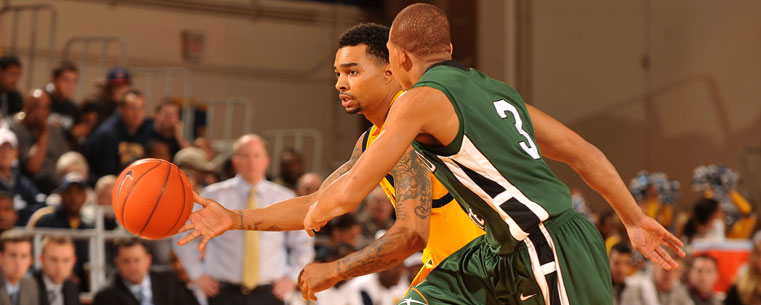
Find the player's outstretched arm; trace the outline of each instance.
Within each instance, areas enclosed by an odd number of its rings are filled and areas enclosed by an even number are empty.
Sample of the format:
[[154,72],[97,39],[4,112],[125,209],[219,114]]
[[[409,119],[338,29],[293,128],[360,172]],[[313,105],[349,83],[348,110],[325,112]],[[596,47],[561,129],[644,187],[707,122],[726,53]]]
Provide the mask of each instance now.
[[312,230],[319,230],[328,220],[354,210],[378,183],[396,164],[408,149],[421,130],[432,118],[432,113],[426,105],[428,100],[426,88],[414,88],[399,97],[391,108],[382,132],[370,147],[366,149],[353,168],[322,192],[319,195],[318,201],[310,207],[304,222],[304,227],[309,235],[313,235]]
[[423,250],[427,243],[430,221],[429,217],[432,203],[432,194],[430,174],[411,148],[402,157],[391,172],[395,179],[396,220],[393,226],[381,237],[366,247],[343,258],[329,263],[313,263],[305,267],[299,277],[299,283],[304,298],[316,300],[315,293],[331,287],[341,280],[381,271],[395,266],[414,253]]
[[668,247],[681,256],[685,255],[682,242],[651,218],[645,215],[635,201],[615,168],[601,151],[574,132],[553,118],[532,106],[527,105],[528,110],[534,126],[535,138],[544,156],[567,164],[583,178],[588,185],[605,198],[618,214],[626,227],[633,246],[650,260],[666,269],[679,266],[667,253],[662,246]]
[[324,189],[352,168],[361,154],[361,136],[355,145],[350,160],[334,171],[322,184],[319,191],[309,195],[291,198],[261,209],[233,210],[227,209],[214,200],[203,198],[194,193],[194,201],[201,205],[201,209],[193,212],[190,216],[190,222],[184,225],[177,233],[194,230],[177,242],[181,246],[202,235],[198,250],[203,250],[208,242],[212,238],[222,234],[228,230],[285,231],[303,229],[303,221],[309,207],[316,200],[318,193]]

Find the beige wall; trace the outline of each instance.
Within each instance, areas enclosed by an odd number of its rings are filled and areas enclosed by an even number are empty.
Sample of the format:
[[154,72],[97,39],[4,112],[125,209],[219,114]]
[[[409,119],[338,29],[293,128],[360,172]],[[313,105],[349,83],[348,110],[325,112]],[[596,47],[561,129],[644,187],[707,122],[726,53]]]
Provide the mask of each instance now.
[[[65,41],[74,36],[118,36],[126,41],[128,50],[127,63],[130,68],[176,66],[188,68],[192,73],[192,86],[191,97],[195,99],[242,96],[251,99],[256,114],[246,120],[253,120],[253,132],[275,129],[313,128],[321,132],[325,140],[324,170],[334,168],[338,162],[347,158],[359,132],[359,116],[346,115],[338,102],[333,86],[332,65],[337,36],[363,16],[357,8],[281,1],[258,1],[263,4],[292,5],[300,10],[308,9],[317,14],[338,16],[336,23],[287,21],[263,18],[257,19],[231,14],[209,13],[195,10],[173,9],[160,6],[127,4],[120,2],[116,5],[90,1],[42,0],[13,0],[10,4],[51,3],[57,8],[59,18],[55,48],[60,58]],[[181,34],[183,30],[198,30],[205,34],[205,53],[201,62],[197,64],[184,63],[181,54]],[[46,82],[49,74],[46,62],[36,63],[34,88]],[[40,43],[37,50],[40,54],[47,45],[48,22],[45,14],[41,14]],[[0,39],[5,47],[9,44],[10,18],[0,20]],[[94,69],[87,69],[87,82],[91,83],[103,73]],[[23,15],[21,37],[27,36],[29,15]],[[23,60],[28,48],[27,43],[22,39],[20,49]],[[145,89],[144,80],[136,79],[136,85]],[[74,49],[74,58],[78,60],[80,47]],[[157,80],[156,86],[160,87],[163,80]],[[115,48],[111,48],[111,56],[116,54]],[[88,85],[86,91],[91,92],[93,87]],[[244,131],[236,127],[238,135]]]

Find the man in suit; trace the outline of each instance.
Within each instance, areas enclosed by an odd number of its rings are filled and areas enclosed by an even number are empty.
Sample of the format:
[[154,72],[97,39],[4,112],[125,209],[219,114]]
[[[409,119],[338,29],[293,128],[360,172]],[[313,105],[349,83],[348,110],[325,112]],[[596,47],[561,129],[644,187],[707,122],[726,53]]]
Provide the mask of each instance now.
[[79,305],[79,286],[71,279],[76,259],[74,244],[71,239],[62,237],[46,237],[42,242],[42,252],[41,257],[42,269],[34,271],[32,275],[36,281],[39,291],[39,297],[40,305]]
[[116,256],[114,260],[118,273],[112,280],[110,284],[99,291],[94,298],[93,305],[197,305],[198,302],[190,290],[185,285],[181,283],[173,273],[150,272],[151,258],[144,243],[136,238],[129,238],[116,243]]
[[37,286],[33,279],[24,277],[32,263],[32,242],[27,238],[22,236],[11,230],[3,233],[0,237],[0,269],[2,269],[0,280],[0,305],[38,305],[38,297]]

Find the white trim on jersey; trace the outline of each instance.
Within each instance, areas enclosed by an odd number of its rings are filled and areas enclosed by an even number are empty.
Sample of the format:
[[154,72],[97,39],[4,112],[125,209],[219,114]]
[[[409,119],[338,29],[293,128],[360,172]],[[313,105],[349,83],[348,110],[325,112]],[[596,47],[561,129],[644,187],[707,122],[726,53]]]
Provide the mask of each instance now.
[[[516,222],[499,206],[511,198],[514,198],[533,212],[541,223],[549,218],[549,213],[540,205],[526,197],[518,188],[511,184],[477,148],[468,137],[464,135],[460,149],[458,153],[450,156],[437,156],[447,167],[451,171],[458,181],[475,193],[492,207],[508,225],[511,233],[515,239],[520,241],[525,239],[529,235],[516,224]],[[489,195],[463,171],[455,161],[472,170],[485,178],[490,180],[504,188],[504,191],[493,198]]]
[[565,287],[562,273],[554,244],[550,234],[543,223],[539,225],[542,235],[547,241],[552,252],[554,260],[552,262],[541,265],[536,247],[535,247],[530,238],[525,240],[529,254],[532,270],[536,281],[540,288],[546,304],[551,304],[550,295],[551,297],[551,287],[549,287],[545,276],[556,271],[556,283],[559,294],[559,297],[561,305],[570,305],[569,298]]

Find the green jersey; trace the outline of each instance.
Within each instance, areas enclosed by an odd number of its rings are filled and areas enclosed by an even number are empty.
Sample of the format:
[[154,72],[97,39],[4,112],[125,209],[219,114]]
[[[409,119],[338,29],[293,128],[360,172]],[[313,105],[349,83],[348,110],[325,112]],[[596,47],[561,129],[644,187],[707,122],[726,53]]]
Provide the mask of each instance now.
[[519,94],[509,85],[491,78],[479,71],[463,67],[454,60],[437,64],[428,69],[414,87],[430,87],[442,91],[451,102],[459,119],[459,131],[453,142],[443,147],[428,146],[418,142],[412,144],[423,160],[457,200],[480,216],[485,224],[486,238],[496,252],[503,254],[512,253],[519,244],[527,238],[539,238],[544,228],[541,223],[572,208],[569,190],[551,171],[544,161],[534,138],[534,131],[526,106]]

